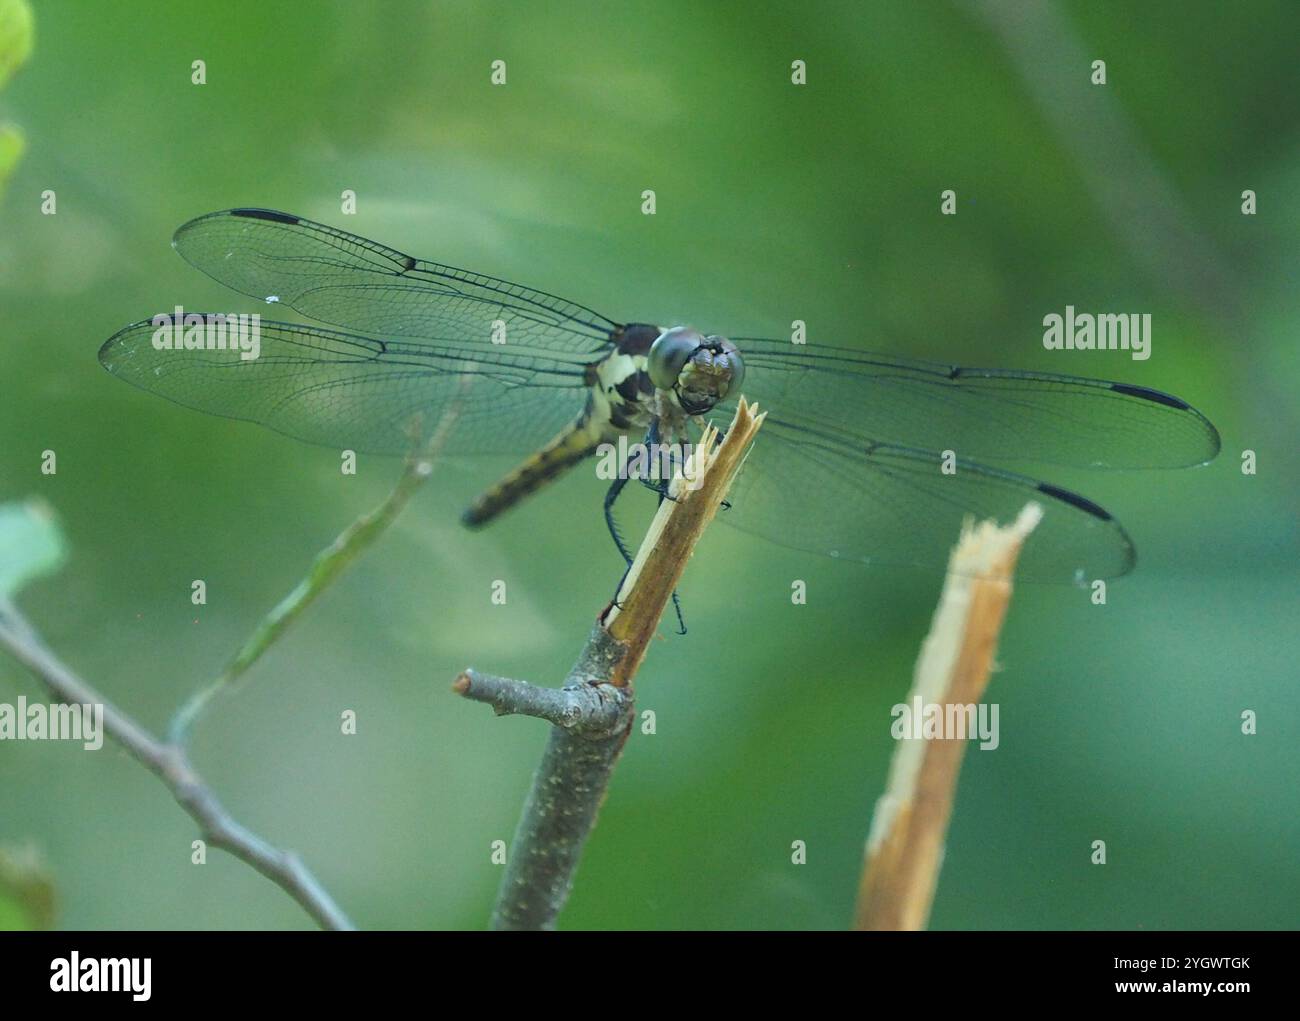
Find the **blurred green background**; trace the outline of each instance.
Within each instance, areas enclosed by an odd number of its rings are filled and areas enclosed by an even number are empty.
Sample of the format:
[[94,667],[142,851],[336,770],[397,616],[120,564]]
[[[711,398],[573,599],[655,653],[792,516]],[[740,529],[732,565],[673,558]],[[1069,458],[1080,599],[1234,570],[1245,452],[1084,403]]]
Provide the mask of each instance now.
[[[1044,472],[1111,508],[1135,537],[1141,561],[1098,608],[1070,587],[1023,586],[1012,605],[989,698],[1001,704],[1001,748],[968,753],[932,919],[933,928],[1292,928],[1299,922],[1296,657],[1297,239],[1300,235],[1299,9],[1293,2],[865,3],[265,4],[39,4],[34,57],[0,96],[0,118],[20,124],[28,144],[0,206],[0,501],[43,495],[62,517],[72,553],[62,573],[31,585],[21,605],[63,658],[155,729],[195,684],[211,676],[334,534],[384,495],[400,465],[363,457],[358,478],[339,476],[337,453],[183,409],[112,380],[94,355],[112,331],[177,303],[254,311],[169,251],[171,230],[196,214],[243,204],[287,209],[434,259],[539,286],[622,318],[682,322],[737,335],[787,336],[791,319],[807,319],[811,339],[949,360],[1117,378],[1183,395],[1220,426],[1224,454],[1206,469],[1144,473]],[[457,700],[447,686],[463,666],[550,683],[562,678],[620,573],[601,521],[598,481],[577,474],[478,535],[462,530],[457,513],[504,462],[445,465],[396,526],[200,726],[193,757],[241,821],[301,855],[362,928],[483,927],[500,877],[488,844],[511,836],[545,727]],[[941,579],[819,560],[715,527],[686,573],[682,593],[691,634],[656,642],[638,680],[640,706],[657,712],[658,734],[632,738],[562,919],[564,927],[842,928],[849,922],[868,820],[888,768],[890,707],[904,696]],[[285,895],[220,851],[191,866],[192,824],[157,783],[115,747],[0,742],[0,842],[38,847],[58,888],[58,924],[72,928],[306,928],[312,923]],[[1154,357],[1043,351],[1041,318],[1065,307],[1154,313]],[[0,654],[0,702],[45,692]],[[1091,60],[1106,59],[1109,85],[1088,84]],[[792,578],[809,582],[808,606],[790,605]],[[958,191],[958,216],[938,215],[944,188]],[[208,606],[190,605],[191,579],[208,581]],[[1242,709],[1259,713],[1258,736],[1239,734]],[[342,190],[358,192],[358,215],[339,216]],[[1109,865],[1088,863],[1094,839],[1108,841]],[[494,59],[508,62],[508,86],[488,84]],[[358,735],[339,735],[342,710],[358,712]],[[1242,190],[1258,191],[1259,215],[1240,214]],[[640,214],[642,189],[658,191],[658,215]],[[790,85],[791,60],[807,61],[808,85]],[[1241,450],[1258,452],[1259,475],[1241,474]],[[58,452],[58,475],[38,473],[43,450]],[[507,581],[508,605],[489,603],[492,580]],[[807,841],[808,864],[790,864],[791,841]],[[207,85],[190,84],[192,60],[207,61]],[[57,216],[40,215],[43,190],[57,192]]]

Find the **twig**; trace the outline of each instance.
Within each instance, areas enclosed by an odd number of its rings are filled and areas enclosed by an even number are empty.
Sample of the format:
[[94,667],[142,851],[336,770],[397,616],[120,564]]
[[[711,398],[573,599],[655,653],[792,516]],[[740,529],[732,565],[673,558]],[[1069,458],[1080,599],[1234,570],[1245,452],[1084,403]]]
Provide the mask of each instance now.
[[554,724],[514,836],[491,924],[494,929],[552,929],[567,899],[582,850],[605,795],[614,765],[632,729],[634,706],[633,679],[666,606],[699,537],[719,507],[763,419],[742,399],[725,439],[718,446],[716,432],[709,428],[693,453],[689,475],[699,486],[687,491],[679,473],[670,500],[663,502],[614,604],[595,625],[564,687],[558,691],[465,671],[452,687],[463,696],[493,705],[499,715],[513,713],[537,716]]
[[492,705],[497,715],[526,715],[545,720],[565,729],[580,729],[588,733],[617,731],[622,715],[621,700],[605,689],[610,685],[593,686],[580,681],[559,689],[539,687],[525,682],[481,674],[471,669],[462,673],[453,684],[453,691],[472,700]]
[[[430,474],[459,414],[459,395],[443,414],[429,441],[420,449],[418,415],[411,425],[413,449],[397,482],[381,505],[355,521],[316,557],[308,574],[266,617],[217,680],[199,690],[175,713],[165,741],[156,738],[59,661],[10,601],[0,599],[0,641],[64,702],[104,706],[104,727],[133,757],[157,776],[199,826],[204,841],[231,853],[271,880],[293,897],[324,929],[349,930],[355,928],[296,855],[276,848],[237,822],[190,764],[184,746],[188,733],[214,696],[232,686],[366,547],[370,546],[391,524]],[[461,395],[469,384],[469,376],[461,380]]]
[[202,838],[213,846],[223,848],[281,887],[325,929],[352,930],[352,924],[295,854],[275,848],[236,821],[190,764],[181,747],[158,740],[63,663],[43,643],[32,627],[12,605],[6,605],[0,624],[0,643],[46,685],[56,698],[68,704],[102,705],[104,730],[122,744],[130,754],[163,782],[183,809],[197,822]]
[[[867,845],[854,927],[860,930],[923,930],[929,915],[966,741],[950,733],[945,739],[927,740],[916,738],[900,740],[894,751],[885,792],[876,804]],[[987,520],[972,528],[968,521],[950,560],[949,571],[930,630],[917,661],[909,702],[918,697],[925,705],[977,705],[985,692],[1002,622],[1012,590],[1011,577],[1022,543],[1043,514],[1038,504],[1028,504],[1014,523],[1001,529]]]
[[316,556],[307,574],[284,599],[269,612],[219,676],[194,693],[176,712],[168,729],[168,742],[183,746],[193,727],[214,697],[231,688],[266,651],[284,634],[292,623],[327,589],[357,557],[386,531],[422,484],[428,479],[458,416],[458,405],[452,404],[442,417],[436,430],[422,451],[412,452],[398,481],[382,503],[353,522]]

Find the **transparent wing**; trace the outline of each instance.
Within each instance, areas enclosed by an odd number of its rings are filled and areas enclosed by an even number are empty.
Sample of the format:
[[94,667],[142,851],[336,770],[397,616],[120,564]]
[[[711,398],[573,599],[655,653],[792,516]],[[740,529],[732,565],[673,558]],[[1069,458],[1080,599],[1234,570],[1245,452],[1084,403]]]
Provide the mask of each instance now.
[[1009,523],[1031,499],[1044,506],[1044,519],[1028,540],[1017,568],[1017,578],[1055,582],[1114,577],[1129,572],[1135,561],[1134,547],[1122,527],[1096,504],[1058,487],[961,459],[952,475],[942,473],[940,454],[890,444],[852,445],[835,436],[785,421],[772,410],[728,497],[732,507],[719,515],[722,521],[785,546],[848,560],[943,569],[966,515]]
[[586,395],[581,362],[487,345],[440,345],[375,339],[301,324],[261,321],[259,331],[260,355],[246,361],[237,350],[158,350],[153,341],[158,328],[147,320],[124,328],[102,345],[98,359],[113,375],[182,405],[222,416],[255,422],[311,443],[381,454],[400,454],[411,450],[413,415],[418,432],[429,435],[450,407],[455,412],[452,453],[524,453],[553,437],[582,411]]
[[792,425],[826,430],[859,447],[882,442],[927,450],[951,450],[961,457],[993,463],[1028,461],[1113,468],[1189,466],[1210,461],[1219,450],[1219,434],[1203,415],[1178,398],[1148,388],[1101,380],[1008,370],[953,366],[824,346],[754,338],[733,338],[745,361],[744,393]]
[[609,333],[619,325],[589,309],[553,295],[484,275],[425,261],[344,231],[281,212],[257,209],[235,209],[203,215],[178,228],[172,244],[188,262],[220,282],[244,294],[285,305],[315,320],[386,337],[422,338],[447,342],[490,343],[498,323],[504,324],[505,347],[594,355],[608,347]]

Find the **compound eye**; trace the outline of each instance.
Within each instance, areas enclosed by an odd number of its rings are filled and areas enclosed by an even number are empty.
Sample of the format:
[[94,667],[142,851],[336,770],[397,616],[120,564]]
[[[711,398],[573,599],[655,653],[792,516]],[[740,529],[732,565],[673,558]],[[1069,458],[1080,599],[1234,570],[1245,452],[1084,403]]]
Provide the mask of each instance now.
[[668,390],[676,386],[680,374],[687,362],[703,342],[703,336],[697,331],[688,327],[675,327],[664,332],[653,343],[648,354],[648,374],[653,384],[659,389]]
[[727,339],[720,339],[721,352],[726,363],[731,369],[730,375],[723,398],[739,393],[742,389],[745,373],[744,362],[736,345]]

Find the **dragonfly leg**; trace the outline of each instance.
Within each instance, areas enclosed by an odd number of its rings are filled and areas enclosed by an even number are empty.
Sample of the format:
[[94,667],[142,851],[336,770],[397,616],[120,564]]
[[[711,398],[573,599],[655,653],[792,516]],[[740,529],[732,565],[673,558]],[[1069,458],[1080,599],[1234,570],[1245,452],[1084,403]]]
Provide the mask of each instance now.
[[[688,633],[685,622],[678,593],[675,589],[672,593],[672,600],[678,623],[677,633],[683,636]],[[618,600],[618,596],[630,570],[630,563],[624,570],[610,604],[622,610],[623,606]]]
[[628,481],[623,472],[619,477],[613,480],[605,496],[604,509],[606,524],[618,550],[626,564],[611,600],[612,605],[622,609],[618,598],[632,565],[633,559],[619,531],[614,515],[614,504]]
[[[626,471],[620,473],[620,477],[613,480],[606,494],[604,505],[604,510],[607,527],[620,553],[625,561],[625,567],[610,603],[622,610],[618,598],[633,563],[633,558],[619,531],[614,515],[614,505],[629,480]],[[678,595],[674,589],[672,599],[678,621],[678,633],[684,636],[687,632]],[[654,483],[647,480],[641,481],[659,493],[660,503],[664,499],[672,499],[667,493],[667,483]]]
[[[629,568],[632,564],[633,558],[621,535],[614,517],[613,508],[615,502],[631,478],[631,467],[635,455],[630,451],[616,478],[612,482],[607,492],[604,503],[604,510],[607,527],[619,551]],[[638,474],[638,482],[658,493],[661,503],[664,498],[673,499],[668,494],[668,482],[661,480],[654,480]],[[646,450],[654,450],[658,440],[658,420],[650,424],[642,444]]]
[[[657,493],[660,506],[665,499],[676,503],[676,498],[671,495],[670,490],[672,474],[670,470],[668,479],[642,479],[642,483]],[[678,634],[683,636],[687,633],[678,592],[674,589],[671,596],[678,623]],[[646,440],[647,449],[653,452],[657,450],[659,435],[659,421],[655,418],[647,431]]]
[[638,476],[638,481],[646,488],[656,493],[661,504],[665,499],[674,502],[678,499],[670,494],[671,481],[676,470],[680,466],[681,458],[676,447],[668,448],[675,452],[669,456],[666,463],[660,459],[659,440],[660,442],[659,421],[656,419],[651,422],[644,439],[643,444],[657,470]]
[[683,636],[687,634],[687,629],[685,624],[680,601],[677,591],[675,589],[672,593],[672,599],[678,622],[678,634]]
[[[718,428],[718,440],[719,446],[725,438],[727,434],[727,430],[724,428]],[[721,501],[720,506],[723,511],[731,509],[731,503],[725,499]]]
[[677,502],[677,498],[671,495],[669,491],[670,480],[639,479],[641,485],[655,493],[658,497],[660,502],[667,500],[671,502]]
[[625,476],[614,479],[606,494],[604,502],[604,513],[607,527],[627,567],[631,566],[633,559],[622,537],[614,516],[614,503],[626,485],[628,480]]

